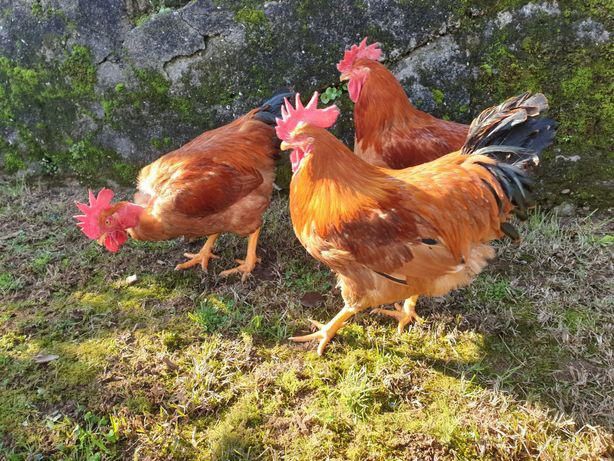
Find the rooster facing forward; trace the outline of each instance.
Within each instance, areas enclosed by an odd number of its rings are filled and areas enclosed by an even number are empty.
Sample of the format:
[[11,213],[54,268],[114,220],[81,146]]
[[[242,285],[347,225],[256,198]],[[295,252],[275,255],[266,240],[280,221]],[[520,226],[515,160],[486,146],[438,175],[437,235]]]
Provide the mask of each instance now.
[[[540,116],[547,108],[547,101],[542,94],[524,94],[483,112],[472,124],[468,138],[462,149],[425,164],[401,170],[392,170],[371,165],[355,155],[326,129],[334,123],[340,112],[335,106],[317,109],[317,92],[305,108],[297,95],[295,109],[286,101],[276,128],[282,150],[291,149],[296,166],[290,189],[290,211],[295,234],[310,254],[336,272],[345,304],[342,310],[327,324],[312,322],[320,331],[290,339],[299,342],[319,340],[318,355],[322,353],[339,328],[356,313],[371,307],[420,296],[441,296],[456,288],[469,284],[495,254],[488,242],[505,235],[517,240],[519,233],[507,222],[513,212],[523,213],[531,200],[529,193],[531,182],[521,167],[538,161],[538,154],[551,143],[555,133],[555,122]],[[410,319],[416,314],[409,310],[402,315]]]
[[164,155],[140,171],[134,203],[126,202],[111,203],[115,193],[108,189],[102,189],[96,198],[91,191],[89,198],[90,204],[76,203],[82,214],[75,217],[81,230],[90,238],[96,240],[114,253],[131,237],[138,240],[156,241],[172,239],[181,236],[192,238],[209,236],[200,252],[196,254],[186,253],[188,261],[178,265],[175,269],[184,269],[200,264],[205,271],[210,259],[218,257],[212,253],[214,242],[223,231],[249,237],[246,260],[237,260],[239,267],[221,272],[222,277],[239,272],[244,280],[251,272],[258,261],[256,250],[263,214],[270,201],[274,177],[274,157],[279,151],[279,144],[273,126],[284,98],[293,94],[283,93],[274,96],[260,107],[253,110],[229,124],[204,133],[180,148]]
[[449,121],[439,119],[414,107],[400,84],[392,73],[378,61],[383,54],[378,44],[366,45],[366,38],[358,45],[354,45],[346,51],[343,58],[337,65],[341,81],[348,81],[349,96],[354,103],[355,144],[354,153],[364,160],[375,165],[397,169],[405,168],[430,161],[461,148],[467,137],[469,126]]

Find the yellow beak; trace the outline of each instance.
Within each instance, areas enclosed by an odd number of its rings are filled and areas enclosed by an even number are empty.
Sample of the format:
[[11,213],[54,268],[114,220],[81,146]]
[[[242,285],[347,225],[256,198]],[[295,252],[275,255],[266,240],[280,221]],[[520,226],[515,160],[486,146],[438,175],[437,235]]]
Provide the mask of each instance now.
[[280,150],[285,151],[290,149],[290,146],[284,141],[282,141],[280,145]]
[[340,82],[346,81],[350,79],[350,76],[344,73],[340,75]]
[[97,241],[100,245],[104,245],[104,242],[107,236],[107,233],[103,233],[97,240]]

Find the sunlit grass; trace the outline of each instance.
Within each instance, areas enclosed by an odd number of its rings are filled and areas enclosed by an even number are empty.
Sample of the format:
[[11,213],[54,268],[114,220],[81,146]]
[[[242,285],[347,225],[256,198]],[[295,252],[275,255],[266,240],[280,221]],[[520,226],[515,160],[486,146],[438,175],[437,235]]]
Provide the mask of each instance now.
[[[277,195],[267,216],[260,250],[264,262],[244,285],[238,279],[220,280],[215,276],[245,250],[245,240],[230,236],[217,242],[223,259],[213,262],[209,275],[197,270],[177,272],[172,269],[184,252],[200,246],[201,242],[132,243],[114,256],[82,237],[72,222],[72,202],[81,191],[54,185],[52,191],[22,182],[6,181],[0,183],[1,235],[14,235],[0,242],[0,459],[211,459],[216,460],[411,459],[419,454],[426,459],[605,459],[612,442],[612,331],[611,222],[594,216],[563,221],[551,214],[537,213],[518,228],[525,237],[521,244],[498,243],[498,260],[469,287],[440,299],[421,299],[417,309],[426,322],[398,335],[393,321],[365,312],[345,326],[322,358],[309,346],[291,344],[286,337],[309,328],[305,318],[330,319],[342,302],[329,271],[312,260],[298,244],[289,225],[286,198]],[[322,302],[311,309],[300,304],[303,294],[313,291],[323,294]],[[36,357],[53,354],[59,357],[47,363],[36,363]]]

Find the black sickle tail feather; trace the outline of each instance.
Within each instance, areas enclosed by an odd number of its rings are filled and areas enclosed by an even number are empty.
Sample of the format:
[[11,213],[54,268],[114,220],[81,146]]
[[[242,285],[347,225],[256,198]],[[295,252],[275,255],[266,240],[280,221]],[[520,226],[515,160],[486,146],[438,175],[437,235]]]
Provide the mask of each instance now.
[[[509,99],[503,103],[485,110],[472,122],[467,140],[462,149],[463,154],[485,155],[498,161],[495,165],[479,163],[489,171],[498,182],[509,200],[514,206],[514,213],[521,219],[527,219],[527,208],[535,203],[531,193],[534,182],[528,177],[528,168],[538,164],[541,152],[552,143],[556,132],[556,122],[542,116],[549,106],[543,94],[526,93]],[[519,239],[518,233],[510,223],[503,223],[500,229],[513,240]],[[493,188],[488,184],[501,212],[503,207],[502,201]]]
[[254,118],[274,127],[276,118],[281,118],[281,108],[285,98],[292,99],[295,93],[286,88],[284,88],[275,92],[273,96],[266,101],[259,107],[259,111],[254,116]]

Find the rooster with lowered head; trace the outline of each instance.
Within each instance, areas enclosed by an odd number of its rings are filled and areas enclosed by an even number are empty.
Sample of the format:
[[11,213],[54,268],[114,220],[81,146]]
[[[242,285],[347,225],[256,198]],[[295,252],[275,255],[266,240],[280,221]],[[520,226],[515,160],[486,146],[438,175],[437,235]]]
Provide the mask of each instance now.
[[174,151],[167,153],[141,170],[138,179],[138,189],[133,202],[121,201],[113,204],[114,193],[109,189],[102,189],[96,197],[90,190],[88,204],[76,203],[82,214],[75,217],[80,228],[87,237],[97,241],[111,252],[117,252],[129,237],[138,240],[157,241],[183,237],[192,238],[209,237],[198,254],[185,253],[189,260],[176,266],[176,269],[185,269],[199,264],[206,271],[210,258],[218,258],[213,252],[214,243],[221,233],[229,232],[248,237],[247,255],[236,268],[221,272],[222,277],[239,272],[243,280],[251,273],[259,259],[256,250],[263,214],[270,202],[274,178],[275,158],[279,151],[279,139],[275,136],[274,123],[284,99],[292,93],[283,92],[274,96],[262,105],[227,125],[206,132]]

